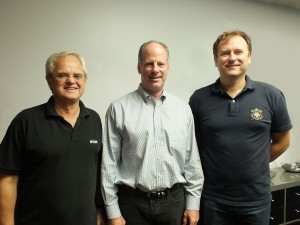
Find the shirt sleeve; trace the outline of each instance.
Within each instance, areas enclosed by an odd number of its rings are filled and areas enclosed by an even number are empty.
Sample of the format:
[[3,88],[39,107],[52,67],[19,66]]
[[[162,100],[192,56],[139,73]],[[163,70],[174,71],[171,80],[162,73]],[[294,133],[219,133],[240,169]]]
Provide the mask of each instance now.
[[0,173],[10,175],[18,175],[23,167],[23,163],[22,152],[24,145],[24,136],[22,132],[24,130],[23,128],[23,124],[22,119],[18,114],[13,120],[9,126],[0,146]]
[[291,121],[289,115],[285,98],[283,94],[279,89],[278,91],[274,93],[276,94],[275,96],[272,104],[273,104],[274,111],[273,115],[272,122],[271,132],[283,132],[291,129],[292,127]]
[[120,159],[121,149],[121,138],[117,130],[115,123],[115,115],[116,117],[115,111],[113,105],[111,105],[106,113],[103,140],[103,151],[102,155],[101,176],[102,181],[101,184],[102,194],[107,214],[108,219],[116,218],[122,215],[118,204],[118,198],[117,196],[118,188],[115,182],[117,174],[117,169],[118,163]]
[[204,177],[198,149],[196,139],[195,137],[194,122],[192,114],[189,107],[189,118],[187,142],[187,152],[184,169],[185,176],[186,182],[185,187],[187,195],[186,209],[193,210],[199,210],[200,206],[200,199],[202,191],[204,181]]

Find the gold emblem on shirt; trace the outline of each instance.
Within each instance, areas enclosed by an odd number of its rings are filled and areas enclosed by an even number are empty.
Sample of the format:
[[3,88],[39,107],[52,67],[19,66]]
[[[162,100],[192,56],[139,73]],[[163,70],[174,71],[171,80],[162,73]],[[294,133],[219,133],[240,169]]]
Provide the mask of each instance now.
[[262,115],[263,111],[261,109],[255,108],[256,109],[252,109],[251,112],[250,117],[251,115],[252,120],[254,120],[258,121],[263,119],[263,113]]

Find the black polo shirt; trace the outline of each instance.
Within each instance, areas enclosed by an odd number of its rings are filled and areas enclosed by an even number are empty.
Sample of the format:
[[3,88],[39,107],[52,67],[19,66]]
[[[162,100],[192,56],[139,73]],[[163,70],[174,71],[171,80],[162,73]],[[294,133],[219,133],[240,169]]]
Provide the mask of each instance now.
[[291,122],[288,114],[285,99],[282,93],[275,87],[265,83],[253,81],[246,75],[246,85],[240,94],[233,99],[225,92],[221,88],[219,79],[213,84],[195,91],[190,100],[190,105],[194,115],[196,133],[205,180],[203,192],[202,196],[212,200],[225,204],[237,206],[245,205],[250,206],[261,205],[270,201],[270,183],[269,168],[271,137],[271,132],[281,132],[286,131],[292,128]]
[[95,201],[98,166],[98,155],[102,147],[102,127],[99,115],[94,111],[85,107],[80,101],[80,114],[74,128],[60,116],[55,111],[52,96],[47,103],[28,109],[24,110],[13,119],[0,146],[0,173],[19,176],[15,221],[16,219],[16,225],[45,225],[49,224],[64,225],[96,225],[96,205]]

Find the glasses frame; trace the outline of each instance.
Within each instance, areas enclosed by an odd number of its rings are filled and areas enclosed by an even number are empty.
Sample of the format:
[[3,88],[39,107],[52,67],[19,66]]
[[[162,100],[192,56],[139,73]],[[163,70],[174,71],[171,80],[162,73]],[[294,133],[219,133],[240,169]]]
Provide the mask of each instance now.
[[55,73],[54,76],[57,80],[63,81],[67,81],[66,80],[71,78],[71,77],[75,80],[79,81],[84,79],[85,77],[85,75],[80,73],[75,73],[71,74],[64,72],[58,72],[60,73]]

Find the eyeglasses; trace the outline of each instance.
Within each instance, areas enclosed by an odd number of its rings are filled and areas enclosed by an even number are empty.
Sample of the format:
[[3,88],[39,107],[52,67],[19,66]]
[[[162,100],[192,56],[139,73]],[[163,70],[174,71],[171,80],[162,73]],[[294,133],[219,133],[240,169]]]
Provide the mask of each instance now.
[[62,72],[60,73],[56,73],[54,76],[59,80],[64,81],[69,78],[73,77],[76,80],[82,80],[85,76],[82,74],[78,73],[70,74]]

